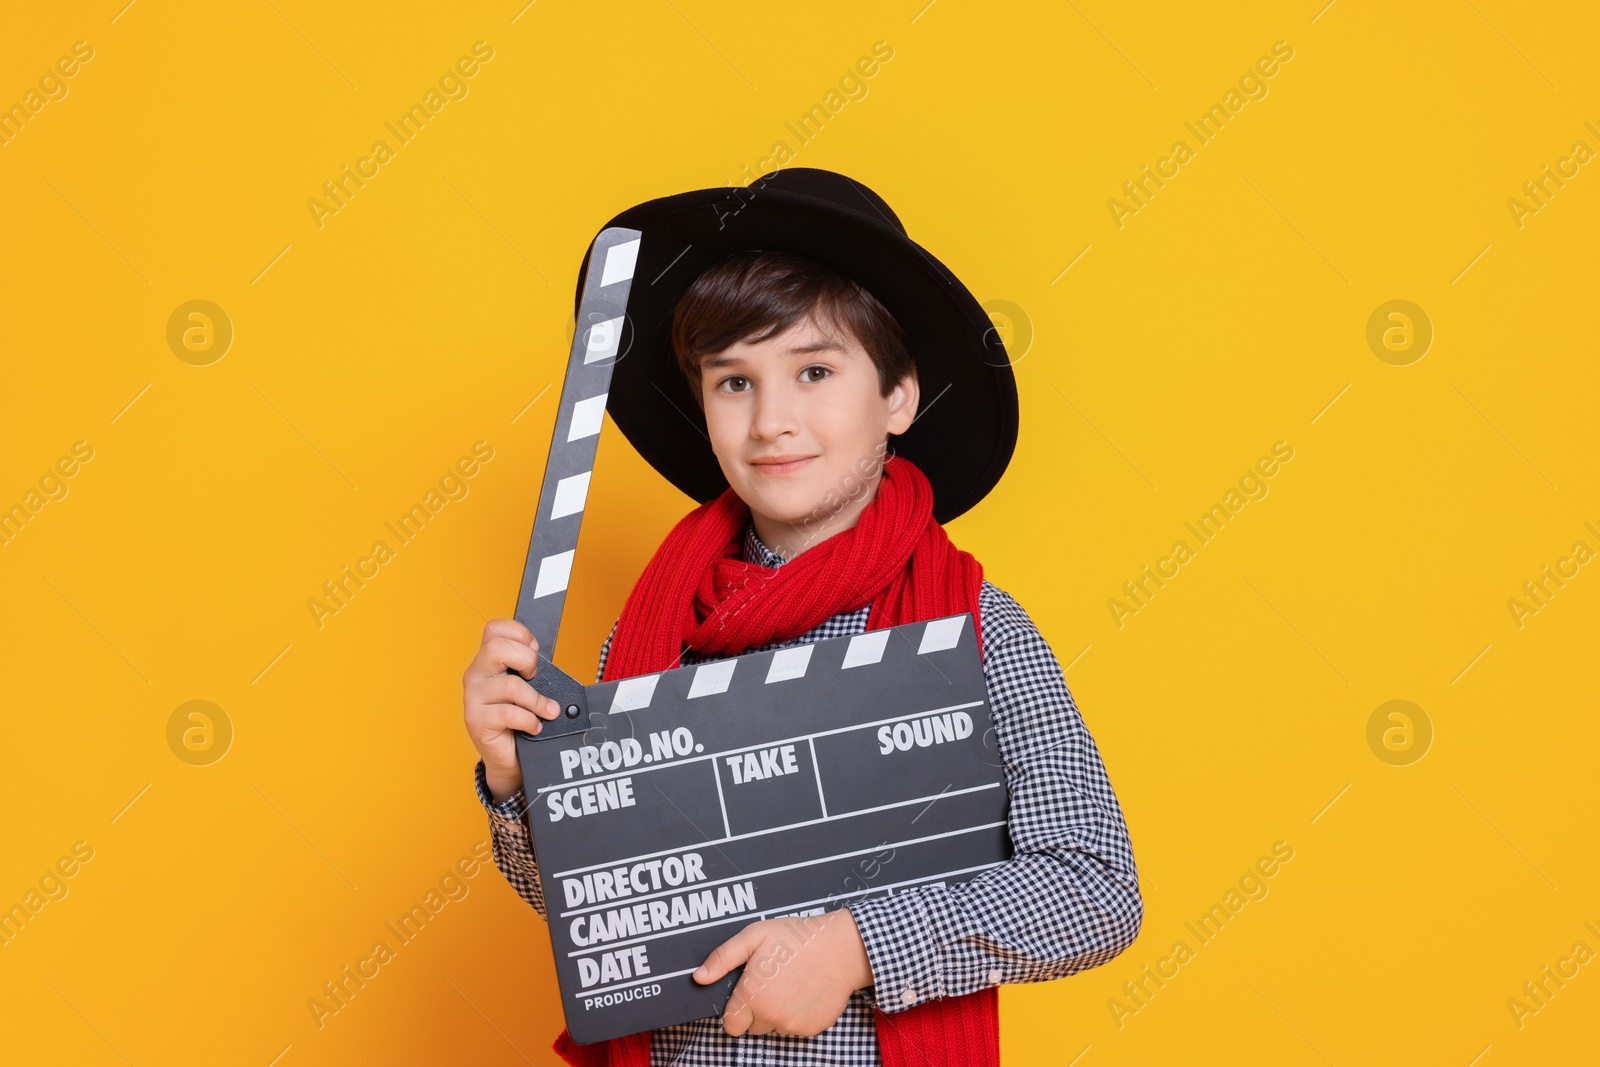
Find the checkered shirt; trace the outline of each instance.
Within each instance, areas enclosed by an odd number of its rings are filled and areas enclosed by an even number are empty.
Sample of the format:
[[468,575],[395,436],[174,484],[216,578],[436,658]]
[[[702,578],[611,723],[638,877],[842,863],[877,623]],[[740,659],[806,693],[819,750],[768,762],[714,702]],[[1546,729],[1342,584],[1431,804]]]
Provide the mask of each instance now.
[[[865,1067],[880,1064],[873,1007],[892,1014],[932,998],[968,994],[993,983],[1050,981],[1105,963],[1133,943],[1142,923],[1143,907],[1128,830],[1094,741],[1078,712],[1055,655],[1021,605],[985,579],[980,596],[983,669],[1010,796],[1008,822],[1014,857],[964,883],[910,889],[849,904],[862,935],[875,985],[853,993],[836,1024],[814,1037],[725,1034],[717,1017],[656,1029],[652,1036],[652,1067],[707,1067],[729,1065]],[[494,804],[480,762],[475,770],[479,798],[489,812],[494,861],[511,884],[542,917],[546,911],[522,793]],[[745,651],[763,651],[865,632],[871,605],[832,617],[800,637]],[[766,547],[747,523],[743,552],[745,560],[775,568],[786,561]],[[683,666],[721,658],[684,651]],[[598,678],[602,676],[616,626],[602,648]]]

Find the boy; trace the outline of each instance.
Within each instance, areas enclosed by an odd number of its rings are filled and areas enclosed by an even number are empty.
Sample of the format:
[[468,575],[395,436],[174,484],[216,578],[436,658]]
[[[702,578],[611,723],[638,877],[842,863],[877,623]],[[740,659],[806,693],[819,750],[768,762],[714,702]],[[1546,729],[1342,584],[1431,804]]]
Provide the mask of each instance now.
[[[984,579],[977,560],[951,545],[940,524],[976,501],[998,480],[1015,440],[1015,395],[1009,365],[971,294],[908,237],[884,202],[862,186],[828,171],[792,169],[758,179],[733,213],[702,211],[723,189],[653,200],[612,220],[641,230],[658,263],[641,261],[636,278],[668,278],[680,241],[700,251],[674,283],[652,284],[629,301],[636,343],[617,365],[608,409],[632,442],[664,475],[704,502],[674,527],[639,580],[601,652],[602,681],[971,610],[977,624],[998,747],[1006,768],[1013,858],[967,882],[873,895],[818,918],[754,921],[714,950],[694,977],[709,984],[745,964],[723,1015],[589,1047],[561,1038],[555,1047],[573,1064],[958,1064],[998,1062],[997,985],[1054,979],[1106,962],[1133,942],[1143,919],[1137,874],[1121,809],[1051,650],[1017,601]],[[537,732],[559,709],[531,687],[539,650],[527,630],[512,620],[493,620],[464,679],[466,727],[480,755],[476,788],[490,815],[496,864],[533,908],[546,914],[511,731]],[[707,478],[707,453],[727,486],[719,491]],[[923,404],[923,383],[945,386]]]

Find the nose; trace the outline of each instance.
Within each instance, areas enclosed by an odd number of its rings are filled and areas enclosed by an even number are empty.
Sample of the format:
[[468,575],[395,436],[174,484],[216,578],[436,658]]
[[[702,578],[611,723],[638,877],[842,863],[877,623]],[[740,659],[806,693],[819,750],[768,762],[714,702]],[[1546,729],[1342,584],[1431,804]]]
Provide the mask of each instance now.
[[778,384],[759,389],[756,395],[751,431],[752,438],[774,440],[786,433],[793,434],[797,428],[797,411],[796,400],[791,391],[782,384]]

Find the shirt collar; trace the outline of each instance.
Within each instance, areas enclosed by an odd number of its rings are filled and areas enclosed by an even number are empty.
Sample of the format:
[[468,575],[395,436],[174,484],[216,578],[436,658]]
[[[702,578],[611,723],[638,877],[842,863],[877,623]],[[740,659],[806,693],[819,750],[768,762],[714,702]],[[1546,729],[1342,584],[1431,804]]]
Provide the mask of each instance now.
[[743,557],[745,561],[774,569],[786,562],[784,558],[771,550],[760,540],[755,531],[753,521],[747,521],[743,549]]

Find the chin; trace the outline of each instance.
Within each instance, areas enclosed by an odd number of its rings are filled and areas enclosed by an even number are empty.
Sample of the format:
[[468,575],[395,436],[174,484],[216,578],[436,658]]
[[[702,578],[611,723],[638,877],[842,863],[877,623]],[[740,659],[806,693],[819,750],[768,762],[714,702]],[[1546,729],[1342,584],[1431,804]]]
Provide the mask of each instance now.
[[755,510],[774,521],[798,525],[824,511],[825,494],[811,487],[796,485],[777,489],[769,488],[744,498]]
[[773,521],[797,526],[813,518],[814,514],[822,510],[820,502],[803,501],[786,493],[781,499],[763,498],[755,502],[755,509]]

